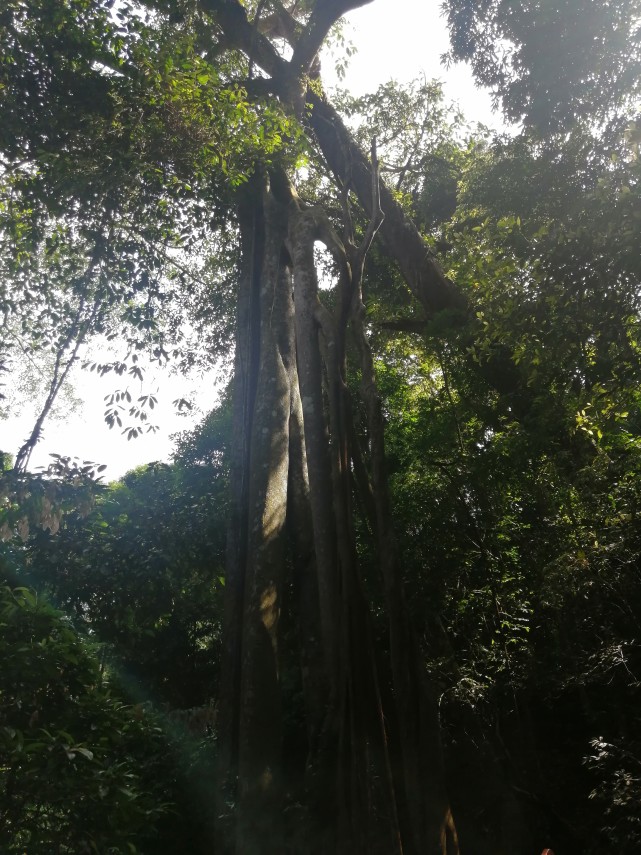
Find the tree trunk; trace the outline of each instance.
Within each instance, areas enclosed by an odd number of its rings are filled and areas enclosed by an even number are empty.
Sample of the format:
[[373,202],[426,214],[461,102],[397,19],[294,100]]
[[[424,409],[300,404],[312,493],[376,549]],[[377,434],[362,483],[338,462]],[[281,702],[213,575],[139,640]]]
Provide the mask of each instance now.
[[[273,170],[271,188],[257,175],[243,193],[239,213],[242,248],[239,307],[224,663],[222,678],[220,768],[223,851],[240,855],[285,851],[379,855],[454,855],[458,850],[444,789],[437,710],[429,694],[420,651],[405,607],[384,462],[383,419],[361,315],[360,285],[365,255],[384,209],[383,240],[398,261],[411,290],[429,313],[449,308],[466,314],[465,300],[442,272],[420,236],[385,188],[372,194],[378,176],[327,101],[306,87],[315,55],[327,29],[341,13],[365,0],[317,3],[289,64],[249,19],[238,0],[200,0],[205,9],[213,13],[229,44],[243,51],[271,77],[252,82],[272,89],[307,125],[341,186],[353,188],[373,221],[361,248],[348,236],[344,244],[332,234],[323,213],[300,204],[282,171]],[[302,789],[282,776],[282,728],[278,622],[286,567],[295,571],[302,692],[305,698],[307,751]],[[354,525],[355,480],[377,541],[389,639],[389,665],[377,636],[361,576]],[[368,414],[369,462],[364,457],[352,422],[347,380],[346,338],[351,317],[361,361],[363,402]],[[314,261],[314,241],[323,239],[338,265],[337,308],[332,314],[320,304]],[[279,820],[285,808],[303,800],[307,830],[305,847],[283,839]],[[283,547],[289,533],[290,560]]]
[[292,394],[292,311],[291,275],[281,256],[287,222],[258,174],[246,189],[239,207],[242,257],[238,311],[238,339],[236,359],[236,389],[231,473],[232,491],[228,543],[224,657],[222,677],[220,773],[223,801],[219,815],[228,813],[225,802],[231,810],[231,827],[225,829],[229,851],[236,842],[238,851],[250,855],[279,849],[282,791],[281,770],[282,722],[278,655],[278,625],[282,593],[289,470],[289,428]]
[[[383,425],[372,362],[360,316],[360,272],[364,256],[337,241],[317,211],[302,206],[282,173],[273,173],[271,183],[258,173],[243,190],[239,202],[241,249],[226,605],[220,711],[220,849],[224,852],[248,855],[287,851],[360,855],[456,852],[452,836],[447,844],[447,804],[444,793],[437,714],[426,686],[420,651],[412,633],[404,605],[398,556],[393,544],[390,503],[384,465]],[[280,650],[279,623],[284,586],[296,590],[293,607],[300,647],[300,683],[305,701],[305,756],[283,764],[283,699]],[[354,526],[354,472],[358,472],[377,536],[390,642],[390,665],[381,671],[369,601],[362,582]],[[346,337],[351,316],[361,356],[363,399],[369,414],[370,471],[356,443],[347,383]],[[344,261],[338,286],[338,308],[331,314],[319,302],[313,243],[320,235]],[[294,845],[282,817],[295,808],[305,829],[305,847]]]

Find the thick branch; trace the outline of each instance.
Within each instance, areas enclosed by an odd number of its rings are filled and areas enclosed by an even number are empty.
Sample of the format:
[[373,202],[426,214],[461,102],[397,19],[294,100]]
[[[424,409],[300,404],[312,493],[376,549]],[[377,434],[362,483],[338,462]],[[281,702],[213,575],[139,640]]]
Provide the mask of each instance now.
[[[465,313],[467,301],[451,280],[446,277],[436,259],[416,228],[400,206],[387,186],[380,184],[380,204],[384,217],[379,233],[387,251],[397,262],[409,288],[430,315],[445,309],[455,309]],[[339,114],[324,97],[308,90],[307,99],[312,107],[305,119],[334,175],[344,183],[349,182],[369,217],[373,219],[372,200],[372,167],[344,124]]]
[[[378,232],[388,255],[395,260],[410,290],[424,308],[426,321],[437,312],[448,310],[452,313],[452,325],[461,324],[470,318],[470,307],[466,296],[444,273],[439,263],[411,220],[405,213],[388,187],[380,183],[380,209],[385,216]],[[342,184],[348,184],[354,191],[368,216],[373,220],[375,203],[372,202],[372,166],[346,127],[338,113],[325,98],[308,89],[306,98],[311,107],[304,117],[307,126],[314,135],[330,169]],[[524,413],[529,405],[529,392],[523,389],[519,372],[508,349],[500,345],[478,369],[485,380],[498,391],[512,396],[512,404]],[[384,325],[391,329],[400,327],[392,322]]]
[[311,67],[315,58],[331,28],[339,19],[349,11],[369,4],[373,0],[317,0],[307,27],[296,46],[291,61],[291,65],[295,73],[307,73]]
[[261,32],[266,36],[274,38],[282,38],[292,47],[295,45],[301,31],[301,26],[291,14],[281,6],[277,11],[272,12],[268,15],[259,19],[255,24]]
[[[300,71],[311,62],[330,26],[349,10],[365,5],[372,0],[325,0],[316,4],[306,32],[300,39],[290,64],[281,58],[269,40],[250,23],[243,7],[237,0],[199,0],[201,8],[215,17],[229,44],[245,53],[272,78],[275,91],[285,96],[293,93],[292,82],[300,82]],[[444,309],[467,310],[467,301],[451,280],[447,278],[413,223],[409,220],[389,189],[382,184],[380,194],[380,205],[385,217],[380,233],[389,254],[396,260],[409,287],[429,315]],[[371,167],[367,158],[356,143],[337,112],[325,98],[309,90],[305,97],[311,108],[304,119],[312,131],[331,170],[344,183],[350,183],[368,215],[373,219],[371,188]]]
[[257,64],[275,80],[283,83],[290,77],[289,64],[281,58],[267,37],[260,32],[248,19],[244,7],[236,0],[199,0],[200,7],[207,13],[213,16],[223,32],[228,45],[244,52],[250,60]]

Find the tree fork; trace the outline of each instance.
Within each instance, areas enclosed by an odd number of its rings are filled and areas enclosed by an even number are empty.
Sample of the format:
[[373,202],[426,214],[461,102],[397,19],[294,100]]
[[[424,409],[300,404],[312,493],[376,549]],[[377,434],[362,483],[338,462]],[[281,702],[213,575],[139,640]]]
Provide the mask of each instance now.
[[[308,86],[304,67],[311,68],[308,44],[320,46],[321,20],[325,25],[325,36],[335,21],[349,10],[366,4],[360,0],[337,0],[333,3],[317,2],[305,29],[294,47],[305,60],[296,65],[282,58],[266,36],[249,21],[242,5],[236,0],[199,0],[202,10],[213,15],[223,32],[226,45],[241,50],[267,73],[271,79],[257,79],[251,82],[260,86],[260,90],[278,95],[289,108],[294,110],[317,143],[331,171],[342,184],[350,183],[365,211],[371,216],[371,166],[339,115],[323,94],[318,94],[318,85]],[[445,275],[433,253],[387,187],[381,183],[380,202],[386,220],[380,233],[385,251],[395,260],[410,290],[424,309],[426,320],[441,311],[449,312],[452,330],[459,330],[473,319],[467,294]],[[501,393],[508,394],[519,413],[524,414],[529,407],[530,396],[508,349],[498,346],[485,361],[475,366],[487,383]],[[333,14],[324,14],[322,10],[326,4]],[[469,332],[469,344],[475,336]]]

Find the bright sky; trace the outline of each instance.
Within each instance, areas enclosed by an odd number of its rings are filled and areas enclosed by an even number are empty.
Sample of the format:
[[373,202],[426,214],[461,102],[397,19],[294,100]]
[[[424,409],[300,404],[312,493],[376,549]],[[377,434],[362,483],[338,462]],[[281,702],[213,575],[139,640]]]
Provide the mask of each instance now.
[[[500,122],[497,116],[492,114],[490,98],[486,91],[475,88],[469,68],[462,64],[446,69],[440,62],[440,58],[450,47],[445,21],[441,14],[441,0],[374,0],[370,4],[355,10],[349,15],[346,36],[357,47],[357,52],[350,60],[345,79],[340,85],[357,95],[375,90],[378,85],[393,78],[400,82],[407,82],[424,74],[428,80],[436,78],[444,82],[445,98],[458,103],[468,120],[498,126]],[[326,60],[322,67],[324,82],[331,85],[335,76],[330,64]]]
[[[104,397],[125,385],[112,375],[100,379],[77,368],[72,379],[76,394],[83,402],[78,411],[45,425],[44,437],[32,456],[30,467],[47,466],[50,452],[106,464],[105,480],[116,479],[133,467],[155,460],[168,460],[172,449],[171,435],[194,425],[202,415],[214,406],[220,390],[213,373],[204,378],[171,377],[167,370],[155,369],[148,374],[143,388],[139,390],[136,383],[128,384],[132,397],[158,391],[158,405],[151,415],[151,421],[160,426],[158,431],[129,442],[119,429],[110,430],[103,421]],[[440,63],[440,56],[449,48],[444,20],[440,17],[440,3],[426,0],[375,0],[371,4],[356,10],[350,15],[346,36],[359,50],[351,59],[345,78],[339,85],[356,94],[362,94],[393,78],[403,83],[422,75],[443,80],[446,99],[457,102],[468,120],[499,126],[499,118],[492,115],[489,95],[474,86],[469,70],[463,65],[446,70]],[[15,454],[32,428],[37,408],[32,404],[26,404],[1,425],[0,449]],[[197,399],[199,411],[187,418],[175,416],[171,402],[180,397]],[[328,86],[338,84],[331,58],[326,57],[323,64],[323,78]]]

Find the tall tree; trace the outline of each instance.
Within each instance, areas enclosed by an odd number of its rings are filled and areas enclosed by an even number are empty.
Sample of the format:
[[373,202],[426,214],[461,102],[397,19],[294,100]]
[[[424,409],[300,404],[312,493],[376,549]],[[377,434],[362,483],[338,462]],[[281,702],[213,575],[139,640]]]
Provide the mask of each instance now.
[[[232,451],[232,507],[228,546],[226,638],[221,695],[221,774],[229,803],[238,806],[227,843],[244,852],[263,851],[281,838],[278,807],[289,784],[282,780],[282,718],[279,680],[278,627],[284,581],[284,548],[287,531],[293,532],[293,565],[300,598],[299,617],[308,710],[307,806],[315,832],[308,845],[312,851],[444,851],[456,847],[443,786],[437,718],[405,606],[393,538],[385,471],[381,409],[363,323],[361,281],[366,252],[377,229],[403,266],[410,286],[431,310],[462,302],[390,192],[378,184],[377,169],[356,146],[336,112],[309,83],[321,43],[339,16],[360,3],[316,4],[309,17],[296,20],[281,5],[275,11],[293,30],[291,61],[285,62],[237,3],[207,4],[228,41],[245,52],[270,77],[259,79],[304,123],[343,192],[342,236],[338,238],[325,212],[305,205],[297,196],[282,165],[258,170],[243,192],[239,217],[242,245],[236,365],[235,447]],[[383,707],[383,679],[377,659],[354,539],[352,469],[361,472],[360,488],[378,538],[381,576],[388,616],[391,691]],[[346,386],[346,339],[350,325],[359,354],[371,457],[366,467],[350,426],[351,399]],[[338,278],[333,312],[320,302],[312,247],[319,239],[333,256]],[[351,224],[350,192],[354,191],[371,220],[359,241]]]
[[[232,812],[229,828],[222,824],[223,847],[245,852],[273,851],[288,834],[280,821],[283,805],[297,798],[309,813],[309,849],[319,851],[442,851],[456,844],[443,786],[436,713],[405,607],[389,512],[380,406],[364,326],[361,285],[365,256],[377,229],[401,264],[410,286],[429,311],[464,303],[393,196],[379,181],[376,166],[361,152],[320,89],[317,54],[330,29],[344,13],[364,2],[243,6],[234,0],[151,10],[149,18],[126,6],[111,16],[101,4],[76,1],[54,12],[45,1],[27,12],[18,4],[10,4],[5,37],[16,64],[4,68],[4,109],[17,131],[4,146],[13,188],[31,202],[31,221],[45,224],[53,209],[46,190],[59,187],[72,206],[71,218],[109,259],[121,249],[131,258],[134,276],[173,227],[185,229],[187,197],[200,209],[228,176],[241,185],[225,204],[236,205],[240,245],[237,304],[234,446],[231,451],[232,489],[226,585],[227,608],[221,692],[220,767],[221,790]],[[294,765],[296,782],[285,778],[279,619],[285,590],[293,584],[299,600],[293,610],[302,649],[301,675],[307,704],[307,744]],[[380,569],[389,622],[389,665],[381,670],[358,558],[354,530],[352,469],[359,469],[359,492],[382,550]],[[325,157],[344,213],[332,223],[324,211],[299,200],[291,181],[302,138],[296,125],[304,127],[313,156]],[[345,381],[349,327],[357,348],[372,459],[369,466],[350,426],[352,405]],[[337,282],[334,308],[323,307],[319,299],[313,246],[321,239],[333,257]],[[49,108],[51,121],[25,122],[15,103],[23,91]],[[77,96],[76,82],[101,93],[101,101],[83,103],[72,118],[59,108]],[[105,136],[122,149],[90,171],[76,169],[73,161],[93,162]],[[353,223],[354,196],[362,202],[370,222],[360,235]],[[113,197],[113,179],[127,160],[126,194]],[[271,121],[275,140],[281,126],[292,141],[279,152],[265,132]],[[165,36],[177,27],[186,39],[170,51]],[[292,57],[287,61],[274,45],[284,36]],[[154,210],[151,234],[144,225],[144,210]],[[261,129],[255,150],[248,122]],[[184,156],[187,132],[198,141]],[[66,216],[59,197],[52,215]],[[235,122],[244,142],[238,148]],[[205,98],[211,82],[214,102]]]

